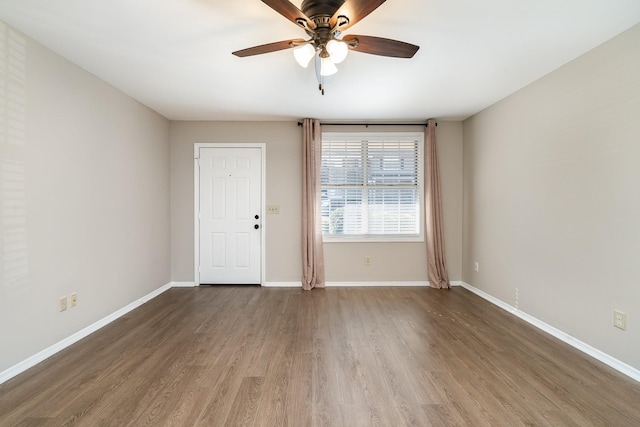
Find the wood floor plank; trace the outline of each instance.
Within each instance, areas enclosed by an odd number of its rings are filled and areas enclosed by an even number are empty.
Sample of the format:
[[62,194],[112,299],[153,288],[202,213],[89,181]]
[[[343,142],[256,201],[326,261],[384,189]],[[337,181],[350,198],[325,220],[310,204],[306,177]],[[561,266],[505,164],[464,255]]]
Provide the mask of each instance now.
[[[170,415],[162,425],[171,426],[196,426],[200,417],[210,398],[208,389],[199,387],[194,387],[193,386],[185,390],[177,406],[175,407]],[[97,425],[108,425],[108,423],[104,422]]]
[[430,425],[434,427],[444,427],[465,425],[464,421],[457,413],[453,407],[453,405],[445,404],[426,404],[422,407],[426,415]]
[[[204,423],[208,425],[212,425],[226,419],[227,415],[230,410],[234,400],[234,396],[238,393],[244,379],[244,373],[249,362],[252,352],[250,349],[251,343],[251,338],[246,332],[244,335],[238,336],[236,341],[231,342],[229,348],[234,350],[228,359],[220,359],[220,363],[224,365],[224,369],[220,372],[208,370],[211,377],[211,383],[210,392],[211,398],[207,405],[207,409],[201,417]],[[235,325],[243,331],[242,322]],[[213,380],[214,374],[218,374],[217,379]]]
[[[294,353],[295,339],[295,334],[282,334],[279,338],[275,351],[271,356],[270,364],[265,379],[265,384],[256,417],[256,426],[266,426],[264,427],[285,425],[285,419],[288,409],[287,404],[287,394],[291,377],[291,372]],[[290,406],[295,407],[295,403]]]
[[318,337],[314,340],[312,362],[312,400],[311,398],[313,412],[312,415],[313,425],[317,425],[321,426],[332,425],[332,418],[340,412],[340,405],[342,402],[337,376],[337,363],[332,349],[330,337]]
[[298,425],[311,425],[313,409],[312,407],[313,395],[313,354],[310,352],[296,352],[293,357],[291,369],[291,377],[297,380],[288,382],[287,397],[286,396],[287,407],[284,424],[293,426]]
[[439,290],[424,288],[333,288],[310,291],[240,286],[205,286],[191,289],[171,289],[86,338],[0,386],[0,426],[294,426],[553,426],[640,425],[640,384],[463,289]]
[[340,425],[346,427],[367,427],[405,426],[411,426],[416,425],[422,427],[427,427],[431,424],[407,424],[398,420],[393,418],[393,414],[386,412],[385,406],[363,405],[343,405],[341,408],[342,422],[334,425]]
[[202,367],[187,366],[176,370],[171,380],[166,381],[163,387],[154,394],[152,400],[146,400],[147,396],[152,396],[148,394],[141,399],[137,411],[133,413],[128,425],[137,426],[153,426],[164,423],[171,418],[175,408],[179,405],[183,395],[190,385],[201,373]]
[[264,379],[260,377],[245,377],[242,382],[233,402],[228,416],[225,421],[225,426],[250,426],[254,425],[257,411],[257,406],[261,393]]

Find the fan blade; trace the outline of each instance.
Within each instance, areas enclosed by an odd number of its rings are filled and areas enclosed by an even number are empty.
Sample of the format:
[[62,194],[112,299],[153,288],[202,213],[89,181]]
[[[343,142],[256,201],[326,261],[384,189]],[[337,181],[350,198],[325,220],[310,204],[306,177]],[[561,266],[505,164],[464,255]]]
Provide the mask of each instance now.
[[288,49],[292,47],[291,43],[302,43],[306,42],[302,39],[293,39],[291,40],[287,40],[276,42],[266,44],[252,47],[232,52],[233,55],[240,57],[244,57],[262,54],[282,50]]
[[345,43],[355,39],[358,41],[357,46],[353,48],[353,50],[364,53],[390,57],[407,58],[412,58],[419,48],[419,46],[400,41],[372,36],[354,35],[345,35],[342,39]]
[[315,29],[316,27],[315,23],[310,19],[297,7],[288,0],[261,0],[266,4],[283,16],[295,24],[304,28],[299,22],[304,21],[308,29]]
[[341,32],[350,27],[371,13],[387,0],[347,0],[333,15],[330,20],[330,25],[332,29],[338,23],[338,17],[345,16],[348,18],[348,22],[341,25],[338,28]]

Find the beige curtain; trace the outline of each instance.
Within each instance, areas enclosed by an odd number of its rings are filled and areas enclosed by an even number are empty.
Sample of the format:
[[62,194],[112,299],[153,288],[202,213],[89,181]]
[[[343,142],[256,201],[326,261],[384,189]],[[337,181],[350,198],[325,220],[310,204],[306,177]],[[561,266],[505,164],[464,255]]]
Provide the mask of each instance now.
[[303,263],[302,286],[304,290],[310,290],[315,287],[324,287],[324,265],[320,200],[321,186],[320,182],[321,148],[322,137],[319,120],[309,119],[303,119],[303,160],[302,183],[302,259]]
[[436,137],[435,132],[436,124],[434,120],[428,120],[425,133],[425,210],[428,270],[428,276],[431,287],[440,289],[443,288],[450,288],[445,259],[444,238],[442,206]]

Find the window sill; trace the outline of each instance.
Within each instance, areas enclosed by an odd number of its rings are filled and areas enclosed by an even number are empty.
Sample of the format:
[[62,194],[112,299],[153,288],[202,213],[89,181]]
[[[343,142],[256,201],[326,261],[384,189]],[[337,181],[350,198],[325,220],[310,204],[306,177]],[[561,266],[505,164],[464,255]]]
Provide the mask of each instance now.
[[385,237],[379,236],[365,236],[343,237],[330,237],[323,235],[323,243],[415,243],[424,242],[425,240],[423,236],[409,236],[405,237],[397,236],[389,236]]

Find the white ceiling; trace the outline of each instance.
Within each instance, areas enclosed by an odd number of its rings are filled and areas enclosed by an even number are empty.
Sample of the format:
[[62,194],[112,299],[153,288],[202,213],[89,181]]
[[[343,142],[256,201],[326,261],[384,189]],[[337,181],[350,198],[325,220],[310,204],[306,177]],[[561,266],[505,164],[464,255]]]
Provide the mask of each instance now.
[[432,117],[444,120],[464,119],[512,93],[634,25],[640,22],[640,0],[390,0],[344,33],[370,35],[395,39],[419,45],[420,49],[413,59],[397,59],[351,52],[330,84],[326,84],[326,96],[320,94],[313,68],[303,69],[297,65],[290,50],[243,58],[232,56],[232,51],[270,42],[305,37],[304,32],[259,0],[0,0],[0,18],[29,36],[170,119],[177,120],[288,120],[311,117],[329,120],[421,120]]

